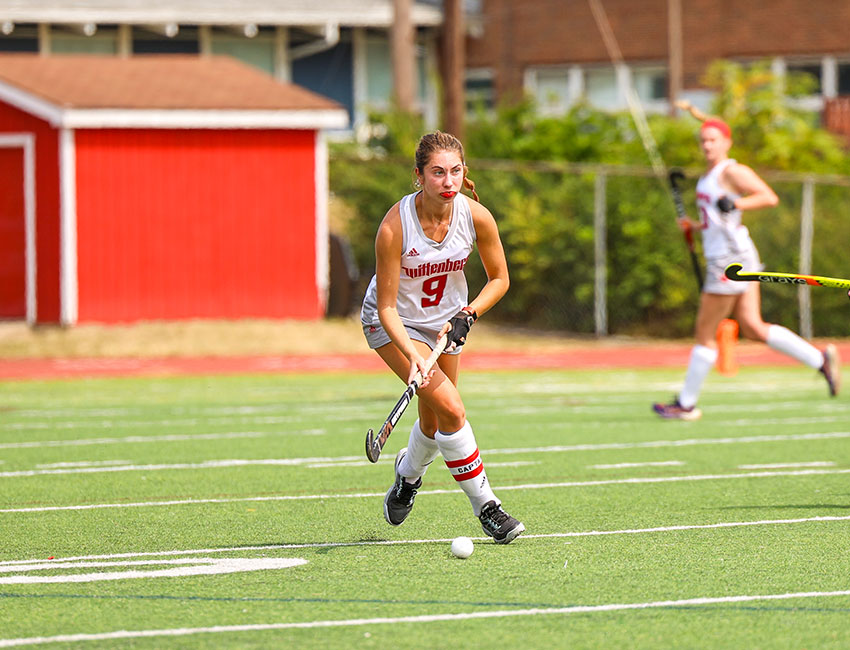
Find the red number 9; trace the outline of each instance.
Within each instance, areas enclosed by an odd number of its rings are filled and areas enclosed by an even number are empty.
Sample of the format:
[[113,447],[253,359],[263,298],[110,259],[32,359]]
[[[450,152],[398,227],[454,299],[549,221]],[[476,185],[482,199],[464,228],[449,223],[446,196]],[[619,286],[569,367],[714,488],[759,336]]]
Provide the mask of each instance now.
[[423,282],[422,291],[427,297],[422,297],[421,304],[422,308],[431,307],[438,305],[442,299],[447,281],[447,275],[439,275],[428,279]]

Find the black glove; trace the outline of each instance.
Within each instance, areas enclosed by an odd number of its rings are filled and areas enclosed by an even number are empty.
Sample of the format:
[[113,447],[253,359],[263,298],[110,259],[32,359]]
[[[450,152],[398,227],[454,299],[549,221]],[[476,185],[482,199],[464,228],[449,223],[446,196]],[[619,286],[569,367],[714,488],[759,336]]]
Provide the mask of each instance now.
[[463,345],[471,327],[477,319],[477,314],[473,311],[467,311],[461,310],[453,317],[449,321],[451,328],[447,334],[447,347],[453,343],[458,347]]
[[719,210],[724,213],[728,213],[736,209],[735,206],[734,201],[726,196],[723,196],[718,199],[716,204]]

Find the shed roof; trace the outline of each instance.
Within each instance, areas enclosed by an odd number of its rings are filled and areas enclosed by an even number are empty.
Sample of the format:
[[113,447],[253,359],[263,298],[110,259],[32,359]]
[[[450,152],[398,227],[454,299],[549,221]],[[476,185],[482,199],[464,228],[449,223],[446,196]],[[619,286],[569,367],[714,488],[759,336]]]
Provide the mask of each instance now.
[[227,56],[165,55],[139,55],[127,58],[92,55],[67,55],[47,57],[31,54],[0,54],[0,99],[60,126],[75,128],[118,126],[201,127],[221,127],[340,128],[347,125],[347,113],[338,103],[294,84],[282,82],[254,67]]

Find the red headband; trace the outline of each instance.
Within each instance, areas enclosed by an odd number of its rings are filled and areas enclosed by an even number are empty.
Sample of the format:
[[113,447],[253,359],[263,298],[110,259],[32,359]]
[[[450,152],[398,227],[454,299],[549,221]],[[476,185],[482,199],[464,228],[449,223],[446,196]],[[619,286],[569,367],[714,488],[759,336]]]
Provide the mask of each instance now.
[[704,120],[701,127],[701,131],[707,128],[714,128],[718,130],[727,138],[731,139],[731,130],[728,124],[722,120],[715,118]]

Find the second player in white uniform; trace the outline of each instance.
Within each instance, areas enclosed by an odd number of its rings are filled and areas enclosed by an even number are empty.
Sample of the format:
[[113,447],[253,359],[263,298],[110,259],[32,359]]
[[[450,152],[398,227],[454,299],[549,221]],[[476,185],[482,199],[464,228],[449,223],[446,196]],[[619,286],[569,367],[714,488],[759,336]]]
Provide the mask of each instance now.
[[738,283],[727,279],[724,273],[726,266],[733,262],[741,263],[745,270],[762,270],[759,256],[747,229],[742,223],[742,212],[774,206],[779,202],[776,194],[752,169],[729,158],[728,153],[732,143],[731,131],[724,121],[707,118],[700,130],[700,142],[708,168],[697,184],[697,204],[700,214],[699,222],[687,218],[680,220],[681,227],[701,230],[706,261],[706,278],[696,322],[696,344],[692,349],[683,386],[671,404],[655,403],[652,408],[660,417],[690,420],[698,419],[702,413],[696,406],[702,385],[718,358],[718,350],[715,333],[721,320],[730,316],[737,320],[743,337],[766,343],[770,347],[820,371],[826,378],[830,395],[835,396],[839,390],[840,372],[837,352],[831,344],[821,351],[785,327],[764,322],[761,316],[759,283]]
[[721,182],[722,174],[732,166],[739,164],[734,159],[728,158],[718,163],[699,179],[696,188],[696,202],[700,217],[703,251],[707,268],[704,292],[728,295],[738,295],[746,292],[747,286],[727,280],[724,269],[732,262],[738,262],[748,271],[762,270],[758,253],[747,228],[742,222],[742,210],[735,208],[724,213],[717,205],[724,197],[732,203],[742,197],[730,193]]

